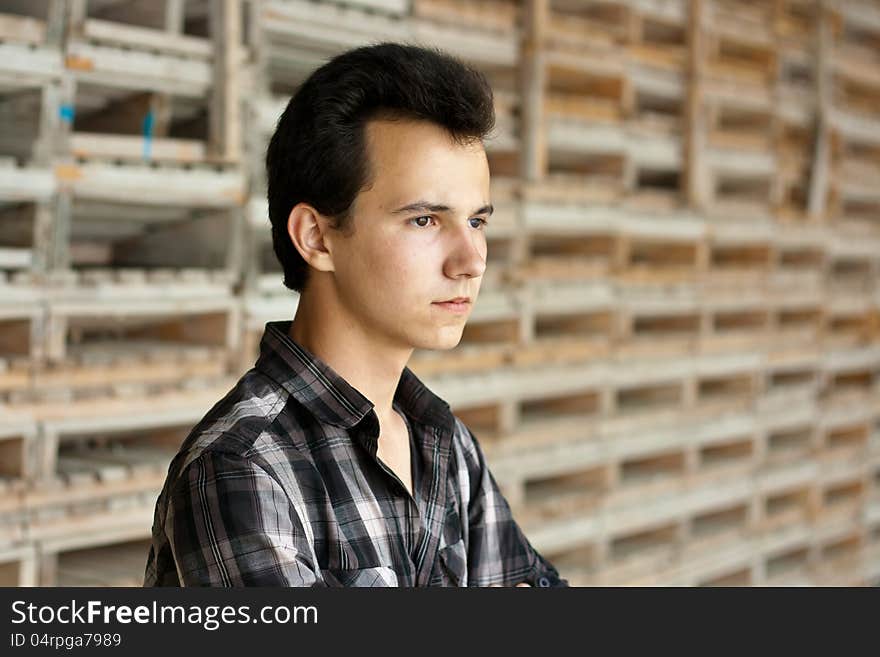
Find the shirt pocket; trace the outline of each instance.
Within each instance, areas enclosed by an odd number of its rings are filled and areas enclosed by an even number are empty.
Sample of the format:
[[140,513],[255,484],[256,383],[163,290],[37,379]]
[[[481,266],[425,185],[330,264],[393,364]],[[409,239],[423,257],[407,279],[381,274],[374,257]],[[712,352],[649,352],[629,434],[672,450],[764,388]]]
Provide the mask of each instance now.
[[330,568],[321,570],[322,576],[327,586],[334,587],[395,587],[399,586],[397,575],[392,568],[385,566],[372,567],[355,569],[346,569]]
[[434,575],[433,585],[440,586],[446,586],[463,587],[467,586],[467,558],[465,542],[461,539],[440,549]]
[[439,546],[438,554],[432,574],[430,585],[435,586],[449,586],[462,587],[467,586],[467,547],[462,530],[462,521],[457,509],[454,505],[450,505],[447,510]]

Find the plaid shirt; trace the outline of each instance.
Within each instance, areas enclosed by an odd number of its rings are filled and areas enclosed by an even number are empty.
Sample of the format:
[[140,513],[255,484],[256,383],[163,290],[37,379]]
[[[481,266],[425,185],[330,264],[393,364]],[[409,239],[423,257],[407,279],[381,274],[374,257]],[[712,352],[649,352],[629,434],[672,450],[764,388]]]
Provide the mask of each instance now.
[[373,404],[327,365],[288,337],[289,322],[268,322],[256,364],[194,428],[171,463],[165,485],[157,501],[144,586],[464,586],[513,585],[524,581],[534,586],[568,586],[554,567],[531,546],[512,515],[488,468],[476,438],[444,401],[432,393],[408,368],[404,368],[393,402],[408,424],[421,460],[411,496],[398,477],[376,458],[379,427]]

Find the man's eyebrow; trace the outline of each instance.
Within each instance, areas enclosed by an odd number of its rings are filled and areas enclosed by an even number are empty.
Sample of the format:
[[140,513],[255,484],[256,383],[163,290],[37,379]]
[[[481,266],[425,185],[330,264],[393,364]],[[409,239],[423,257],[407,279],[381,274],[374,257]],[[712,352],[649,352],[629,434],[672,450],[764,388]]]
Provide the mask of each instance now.
[[[426,201],[419,201],[403,206],[392,211],[392,214],[399,214],[419,211],[420,212],[436,212],[440,213],[453,211],[451,207],[446,205],[430,203]],[[471,213],[471,215],[484,214],[491,215],[494,211],[494,207],[491,203],[481,207]]]

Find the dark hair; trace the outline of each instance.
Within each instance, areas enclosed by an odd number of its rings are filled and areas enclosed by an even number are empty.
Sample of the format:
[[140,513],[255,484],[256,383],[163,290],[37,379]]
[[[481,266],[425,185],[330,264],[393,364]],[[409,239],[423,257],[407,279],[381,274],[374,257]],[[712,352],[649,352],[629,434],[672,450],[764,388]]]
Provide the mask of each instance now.
[[288,214],[298,202],[307,202],[322,214],[331,218],[331,227],[344,232],[351,228],[352,207],[359,191],[370,184],[371,175],[365,141],[366,120],[382,118],[426,120],[444,127],[456,142],[462,144],[485,138],[495,125],[492,90],[485,76],[456,58],[437,49],[396,43],[381,43],[350,50],[335,57],[314,71],[293,95],[279,120],[266,152],[268,209],[272,228],[273,249],[284,270],[284,285],[301,293],[307,281],[308,266],[294,246],[287,231]]

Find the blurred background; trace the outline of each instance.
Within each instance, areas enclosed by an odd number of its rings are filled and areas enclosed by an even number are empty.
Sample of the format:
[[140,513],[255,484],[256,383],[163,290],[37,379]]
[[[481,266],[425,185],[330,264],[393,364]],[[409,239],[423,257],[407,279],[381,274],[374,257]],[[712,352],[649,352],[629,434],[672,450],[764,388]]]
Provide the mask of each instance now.
[[529,540],[575,585],[878,585],[880,569],[880,1],[763,0],[348,0],[344,2],[293,0],[0,0],[0,585],[141,585],[155,503],[171,457],[190,428],[253,363],[265,321],[293,318],[298,298],[284,287],[271,249],[262,159],[267,140],[290,95],[312,70],[337,52],[382,39],[437,45],[484,70],[495,90],[497,129],[487,142],[496,212],[488,229],[490,265],[462,342],[453,352],[415,352],[410,366],[472,429]]

